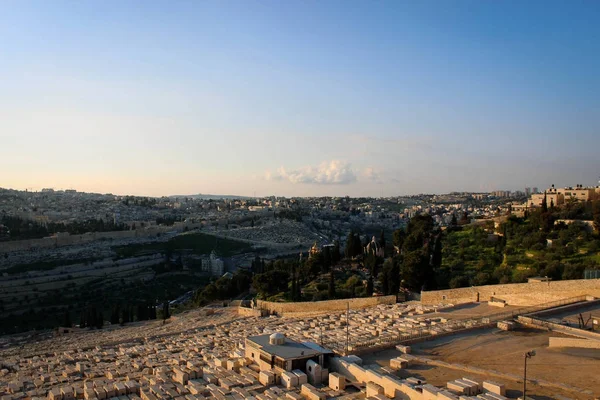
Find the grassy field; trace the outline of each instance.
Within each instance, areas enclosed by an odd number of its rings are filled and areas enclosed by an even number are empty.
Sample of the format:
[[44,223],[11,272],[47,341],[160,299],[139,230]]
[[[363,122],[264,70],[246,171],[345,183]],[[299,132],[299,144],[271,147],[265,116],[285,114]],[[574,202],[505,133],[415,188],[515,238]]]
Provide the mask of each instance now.
[[27,263],[17,264],[6,269],[2,271],[7,273],[10,275],[32,271],[40,271],[51,270],[58,267],[62,266],[86,263],[96,261],[98,258],[91,257],[89,258],[85,258],[66,260],[62,260],[40,261],[31,263]]
[[158,252],[187,250],[197,254],[210,254],[213,250],[220,256],[226,257],[252,250],[251,246],[245,243],[229,239],[218,238],[214,236],[202,233],[191,233],[189,234],[179,235],[166,242],[160,242],[136,244],[124,246],[118,246],[113,248],[119,257],[129,257]]

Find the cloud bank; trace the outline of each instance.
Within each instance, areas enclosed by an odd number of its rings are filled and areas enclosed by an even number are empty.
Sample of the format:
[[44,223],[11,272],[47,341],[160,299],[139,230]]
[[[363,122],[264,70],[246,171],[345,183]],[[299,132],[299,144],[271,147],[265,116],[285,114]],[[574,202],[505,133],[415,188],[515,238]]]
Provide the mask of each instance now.
[[367,180],[379,184],[383,183],[383,181],[380,175],[374,168],[370,167],[367,167],[363,172],[362,176]]
[[274,173],[268,170],[265,174],[265,179],[275,181],[288,181],[294,184],[310,184],[333,185],[341,185],[353,183],[357,181],[357,175],[349,163],[337,160],[325,162],[316,167],[310,166],[305,167],[295,170],[287,170],[282,166]]

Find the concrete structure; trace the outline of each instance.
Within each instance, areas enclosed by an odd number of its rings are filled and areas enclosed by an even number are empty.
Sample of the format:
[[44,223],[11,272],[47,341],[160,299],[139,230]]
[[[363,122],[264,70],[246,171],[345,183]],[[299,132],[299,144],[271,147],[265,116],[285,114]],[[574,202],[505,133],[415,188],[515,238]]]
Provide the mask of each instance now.
[[486,393],[488,392],[491,393],[503,396],[507,395],[506,394],[505,385],[491,381],[484,381],[483,384],[483,388]]
[[410,354],[411,352],[411,347],[406,345],[397,345],[396,348],[399,351],[405,354]]
[[516,325],[514,321],[500,321],[497,323],[497,327],[502,330],[505,331],[511,331],[515,329]]
[[346,386],[346,379],[344,376],[334,372],[334,373],[329,374],[329,380],[328,384],[330,388],[337,391],[338,390],[344,390]]
[[274,334],[248,337],[246,340],[245,356],[258,364],[261,370],[269,370],[276,367],[286,371],[299,370],[305,371],[308,367],[307,362],[312,361],[317,365],[322,366],[324,362],[324,354],[320,351],[316,350],[301,343],[288,339],[282,333],[272,333]]

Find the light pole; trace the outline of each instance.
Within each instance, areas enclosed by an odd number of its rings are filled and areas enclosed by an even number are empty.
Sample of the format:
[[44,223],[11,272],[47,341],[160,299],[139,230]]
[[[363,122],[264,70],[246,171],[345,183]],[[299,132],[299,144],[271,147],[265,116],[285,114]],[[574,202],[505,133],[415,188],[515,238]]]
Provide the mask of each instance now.
[[527,359],[532,357],[536,355],[535,349],[524,354],[524,372],[523,391],[523,400],[526,400],[526,388],[527,370]]

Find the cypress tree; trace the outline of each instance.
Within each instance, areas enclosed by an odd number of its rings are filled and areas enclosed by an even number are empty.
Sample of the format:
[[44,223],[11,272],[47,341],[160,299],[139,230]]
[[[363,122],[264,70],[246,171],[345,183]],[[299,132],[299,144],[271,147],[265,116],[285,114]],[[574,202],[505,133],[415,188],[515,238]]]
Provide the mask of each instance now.
[[72,325],[72,324],[69,311],[67,309],[65,312],[63,324],[64,327],[71,327]]
[[371,296],[373,295],[374,287],[373,277],[371,274],[368,279],[367,284],[366,292],[367,296]]
[[328,293],[329,299],[335,299],[336,295],[335,284],[334,273],[332,268],[330,271],[329,278],[329,282]]
[[104,322],[103,314],[101,310],[100,313],[98,315],[96,326],[98,329],[102,329]]
[[163,320],[170,318],[169,308],[169,304],[167,300],[166,299],[163,303]]
[[547,200],[547,195],[545,190],[544,195],[544,197],[541,204],[542,212],[545,213],[548,211]]
[[121,315],[120,307],[119,305],[115,305],[112,310],[110,322],[114,325],[119,324],[120,320],[120,313]]
[[86,315],[84,310],[82,310],[80,314],[80,328],[85,328],[86,326]]
[[127,307],[126,307],[122,310],[122,314],[121,323],[123,325],[129,322],[129,313]]
[[296,283],[296,263],[294,262],[292,263],[291,280],[292,280],[291,295],[292,301],[297,301],[296,297],[297,293]]
[[94,306],[90,306],[88,312],[88,314],[87,323],[89,327],[95,327],[97,324],[97,316],[96,307]]

